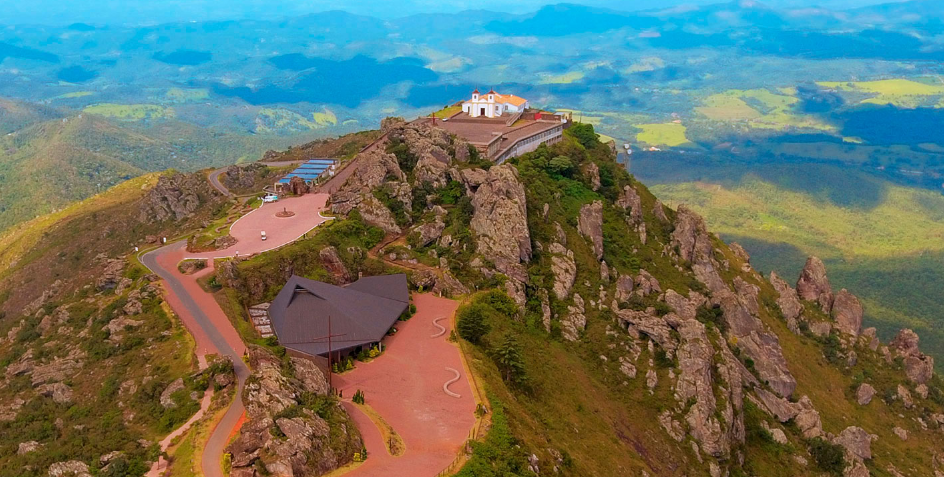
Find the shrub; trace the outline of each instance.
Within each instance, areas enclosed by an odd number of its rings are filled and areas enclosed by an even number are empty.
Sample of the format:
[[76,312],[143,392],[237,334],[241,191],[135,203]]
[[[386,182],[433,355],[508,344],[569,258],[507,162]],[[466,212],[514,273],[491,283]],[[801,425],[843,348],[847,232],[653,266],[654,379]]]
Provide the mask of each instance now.
[[495,310],[499,314],[504,316],[513,317],[517,315],[519,310],[516,302],[505,293],[499,290],[491,290],[475,299],[476,303],[480,303],[488,306]]
[[415,167],[418,161],[418,157],[411,152],[408,145],[400,139],[393,139],[385,151],[394,154],[397,158],[398,164],[403,171],[407,173],[411,172]]
[[723,334],[727,327],[723,317],[723,311],[719,305],[713,305],[711,306],[705,306],[698,309],[696,316],[697,319],[703,323],[707,324],[711,324],[719,329]]
[[521,350],[520,346],[513,336],[508,333],[504,338],[495,351],[494,355],[494,359],[501,373],[504,380],[516,386],[523,386],[526,382],[526,372]]
[[460,336],[473,344],[478,344],[483,336],[488,333],[490,327],[487,322],[488,314],[493,310],[486,305],[479,303],[473,303],[459,311],[457,322],[457,329]]
[[824,471],[838,476],[842,475],[845,465],[843,449],[840,445],[830,443],[821,438],[816,437],[810,441],[810,452],[815,462],[820,469]]
[[662,368],[671,368],[675,366],[674,360],[670,358],[665,350],[661,348],[656,348],[654,356],[654,362],[657,367]]

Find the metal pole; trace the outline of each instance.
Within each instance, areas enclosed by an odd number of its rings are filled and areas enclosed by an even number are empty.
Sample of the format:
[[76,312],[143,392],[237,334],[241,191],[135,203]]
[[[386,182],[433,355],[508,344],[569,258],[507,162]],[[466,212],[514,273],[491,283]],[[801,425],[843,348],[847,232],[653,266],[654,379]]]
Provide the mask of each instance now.
[[329,389],[333,391],[333,382],[332,377],[333,373],[332,362],[332,341],[331,320],[331,316],[329,313],[328,320],[328,335],[329,359],[328,363],[329,381]]

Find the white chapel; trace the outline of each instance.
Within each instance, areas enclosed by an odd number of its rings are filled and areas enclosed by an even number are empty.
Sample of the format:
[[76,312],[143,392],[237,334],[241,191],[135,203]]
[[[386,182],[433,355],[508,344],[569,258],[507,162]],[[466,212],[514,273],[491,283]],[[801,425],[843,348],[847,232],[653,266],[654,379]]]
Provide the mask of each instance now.
[[502,116],[505,112],[513,114],[524,111],[529,107],[529,103],[526,99],[513,95],[503,95],[490,90],[487,94],[483,95],[476,89],[472,94],[471,100],[464,102],[462,106],[463,111],[472,117],[482,117],[493,118]]

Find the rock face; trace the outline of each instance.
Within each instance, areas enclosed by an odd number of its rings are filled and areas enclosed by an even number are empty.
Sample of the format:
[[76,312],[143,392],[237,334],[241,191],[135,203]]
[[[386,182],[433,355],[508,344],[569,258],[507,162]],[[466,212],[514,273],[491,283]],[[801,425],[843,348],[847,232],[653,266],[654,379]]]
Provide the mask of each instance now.
[[632,223],[639,223],[643,220],[642,201],[640,196],[633,186],[626,185],[624,188],[622,193],[617,200],[616,205],[629,212]]
[[337,280],[341,283],[349,283],[352,279],[351,275],[344,263],[341,259],[336,248],[332,246],[329,246],[322,249],[319,253],[319,257],[323,266]]
[[603,205],[601,201],[595,201],[590,204],[586,204],[582,206],[578,220],[578,231],[591,242],[597,260],[602,260],[604,253],[602,224],[603,226]]
[[475,237],[476,250],[493,263],[499,271],[521,282],[527,282],[527,275],[521,263],[530,261],[532,253],[530,235],[528,227],[525,191],[518,178],[517,170],[512,165],[498,165],[473,177],[462,172],[467,185],[474,193],[472,201],[474,212],[470,225]]
[[552,262],[552,269],[555,279],[553,285],[553,291],[556,297],[560,300],[566,299],[569,295],[575,281],[577,270],[574,258],[573,252],[558,243],[552,243],[548,250],[553,254],[551,258]]
[[590,182],[590,186],[593,191],[598,191],[601,185],[600,175],[599,168],[596,163],[590,162],[586,167],[586,173],[588,177]]
[[863,315],[863,309],[857,297],[850,293],[846,289],[842,289],[835,297],[833,303],[831,312],[833,317],[836,321],[837,327],[841,332],[857,338],[861,330]]
[[672,233],[672,245],[678,249],[678,258],[689,264],[696,278],[708,288],[712,303],[720,306],[730,335],[736,338],[737,345],[755,364],[755,369],[762,380],[766,381],[775,392],[784,397],[790,396],[796,386],[796,381],[789,370],[777,337],[774,333],[768,330],[757,316],[759,305],[757,286],[746,282],[738,276],[734,281],[735,293],[721,277],[719,264],[716,259],[711,237],[707,232],[704,219],[686,207],[680,206],[676,215],[675,229]]
[[774,288],[778,293],[777,303],[791,330],[795,333],[799,332],[797,321],[799,319],[803,309],[802,305],[799,299],[797,291],[775,273],[771,271],[769,279]]
[[825,313],[829,314],[832,308],[834,299],[833,293],[826,274],[825,266],[819,258],[815,257],[809,257],[802,271],[796,287],[799,297],[805,300],[817,302]]
[[[329,421],[300,406],[304,394],[323,395],[327,390],[327,384],[321,371],[311,363],[300,359],[292,359],[292,371],[282,369],[280,359],[260,347],[249,347],[249,361],[253,372],[247,381],[244,397],[248,421],[242,428],[238,437],[228,446],[227,451],[232,453],[232,475],[251,476],[259,475],[254,469],[262,467],[270,474],[279,475],[308,476],[322,475],[352,461],[354,452],[360,451],[362,442],[353,423],[341,407],[331,407],[326,411],[332,414],[332,422],[342,421],[337,428],[332,429]],[[295,409],[286,416],[283,411]]]
[[440,238],[446,226],[444,219],[447,213],[445,209],[437,205],[433,207],[434,217],[432,221],[423,223],[414,229],[417,239],[417,245],[421,247],[427,246]]
[[262,163],[255,162],[244,166],[236,165],[229,166],[220,176],[221,181],[228,189],[244,190],[253,189],[256,185],[256,178],[258,173],[267,166]]
[[205,199],[215,193],[210,187],[206,179],[199,174],[191,174],[173,173],[163,175],[159,178],[158,182],[144,197],[139,209],[139,220],[144,223],[161,222],[169,220],[180,220],[192,216]]
[[569,341],[575,341],[579,339],[581,331],[585,329],[587,321],[585,315],[585,302],[579,294],[574,294],[574,306],[568,306],[568,312],[561,320],[561,326],[562,336]]
[[918,347],[919,337],[912,329],[902,329],[889,344],[890,349],[894,351],[896,355],[903,358],[905,370],[908,379],[917,384],[926,384],[931,378],[933,374],[934,364],[933,358],[920,352]]

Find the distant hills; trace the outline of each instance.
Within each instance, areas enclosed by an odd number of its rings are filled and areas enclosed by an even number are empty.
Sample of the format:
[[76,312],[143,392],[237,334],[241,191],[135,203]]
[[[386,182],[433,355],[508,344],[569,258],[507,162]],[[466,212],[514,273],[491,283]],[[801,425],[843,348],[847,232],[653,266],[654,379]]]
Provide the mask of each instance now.
[[107,189],[121,182],[148,172],[168,169],[193,170],[248,160],[257,160],[268,147],[285,147],[287,141],[277,138],[258,138],[213,132],[192,124],[171,119],[162,121],[156,126],[118,122],[93,114],[62,111],[39,105],[0,99],[0,175],[0,230],[27,219],[53,211]]

